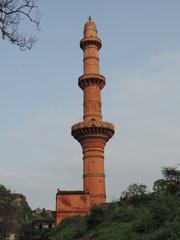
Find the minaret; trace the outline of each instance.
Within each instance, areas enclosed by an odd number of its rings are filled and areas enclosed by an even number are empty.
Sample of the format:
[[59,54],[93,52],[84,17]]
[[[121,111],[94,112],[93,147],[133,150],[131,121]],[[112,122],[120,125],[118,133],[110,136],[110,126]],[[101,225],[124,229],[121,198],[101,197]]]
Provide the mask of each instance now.
[[96,204],[102,203],[106,202],[105,180],[104,167],[104,149],[107,141],[113,136],[114,132],[114,126],[110,123],[102,121],[101,102],[101,91],[105,85],[105,77],[100,74],[99,65],[99,51],[101,47],[101,40],[98,38],[97,33],[96,25],[89,16],[89,21],[86,22],[84,28],[84,37],[80,42],[80,46],[83,51],[84,55],[83,64],[83,75],[79,77],[78,82],[79,87],[83,90],[84,97],[83,106],[84,113],[83,117],[83,121],[76,124],[72,126],[72,136],[80,143],[82,147],[83,157],[83,192],[89,192],[91,205]]

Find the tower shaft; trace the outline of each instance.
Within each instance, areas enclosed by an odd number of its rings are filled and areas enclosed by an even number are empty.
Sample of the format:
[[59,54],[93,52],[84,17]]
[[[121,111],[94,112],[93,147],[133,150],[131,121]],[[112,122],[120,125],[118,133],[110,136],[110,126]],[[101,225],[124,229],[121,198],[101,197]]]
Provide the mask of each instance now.
[[79,87],[83,90],[83,122],[78,123],[72,126],[72,133],[73,137],[79,141],[82,147],[83,155],[83,190],[90,193],[90,198],[91,204],[97,204],[102,203],[106,201],[105,181],[104,166],[104,149],[107,141],[113,136],[114,132],[114,127],[111,123],[103,122],[102,118],[101,105],[101,91],[105,85],[105,76],[100,75],[99,62],[99,50],[101,47],[101,41],[98,37],[95,23],[90,20],[84,25],[84,37],[80,42],[80,46],[83,51],[84,55],[83,64],[83,75],[79,78],[78,83]]

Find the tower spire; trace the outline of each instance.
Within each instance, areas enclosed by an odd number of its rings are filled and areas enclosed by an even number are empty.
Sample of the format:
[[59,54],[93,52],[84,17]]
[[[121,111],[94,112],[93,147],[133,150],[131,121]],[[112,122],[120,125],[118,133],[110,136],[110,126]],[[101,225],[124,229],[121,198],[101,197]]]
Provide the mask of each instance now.
[[110,123],[102,121],[101,100],[101,91],[105,85],[105,77],[100,74],[99,61],[99,51],[102,45],[101,41],[97,34],[96,24],[91,20],[91,17],[89,17],[89,21],[86,22],[84,28],[84,37],[80,42],[80,46],[83,51],[84,56],[83,63],[83,75],[79,77],[78,82],[79,87],[83,90],[84,99],[83,102],[83,122],[80,122],[72,126],[71,133],[74,138],[79,141],[82,147],[83,153],[83,189],[86,193],[88,191],[90,195],[90,200],[92,205],[102,203],[106,201],[105,181],[104,166],[104,149],[107,141],[113,136],[114,132],[114,126]]

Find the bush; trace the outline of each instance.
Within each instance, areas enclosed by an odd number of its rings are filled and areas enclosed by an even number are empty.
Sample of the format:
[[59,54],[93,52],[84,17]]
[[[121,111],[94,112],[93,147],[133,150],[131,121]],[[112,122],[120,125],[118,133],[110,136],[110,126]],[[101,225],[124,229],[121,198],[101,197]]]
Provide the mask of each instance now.
[[106,207],[102,205],[100,205],[92,207],[91,211],[91,215],[88,217],[88,221],[87,222],[88,228],[91,228],[98,225],[99,224],[103,222],[106,216],[106,215],[107,208]]

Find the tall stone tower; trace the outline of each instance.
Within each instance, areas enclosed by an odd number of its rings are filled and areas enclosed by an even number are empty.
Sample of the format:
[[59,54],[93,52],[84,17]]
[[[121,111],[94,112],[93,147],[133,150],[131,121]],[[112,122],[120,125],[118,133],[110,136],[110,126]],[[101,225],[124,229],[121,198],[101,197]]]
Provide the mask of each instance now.
[[105,77],[100,74],[99,65],[99,50],[101,47],[101,41],[98,37],[95,23],[89,18],[84,27],[84,37],[80,42],[80,46],[84,52],[83,69],[83,75],[79,78],[78,83],[79,87],[83,90],[84,96],[83,108],[84,112],[83,121],[72,126],[71,132],[73,137],[81,144],[83,153],[83,191],[72,191],[66,190],[66,191],[58,189],[56,196],[56,222],[57,224],[62,221],[65,217],[70,216],[79,215],[84,216],[90,213],[90,209],[92,205],[98,204],[106,202],[105,179],[104,168],[104,150],[106,143],[114,134],[114,127],[111,123],[103,122],[101,108],[101,91],[105,85]]
[[105,85],[105,77],[100,74],[99,63],[99,51],[101,47],[101,41],[97,34],[96,24],[89,17],[89,21],[86,22],[84,28],[84,37],[80,42],[80,46],[83,51],[84,55],[83,64],[83,75],[79,77],[78,82],[79,87],[83,90],[84,99],[83,102],[83,108],[84,112],[83,121],[76,124],[72,126],[72,136],[80,143],[82,147],[83,157],[83,191],[89,192],[90,196],[90,204],[92,205],[106,202],[105,178],[104,169],[104,149],[107,141],[113,136],[114,132],[114,126],[110,123],[104,122],[102,118],[101,103],[101,91]]

